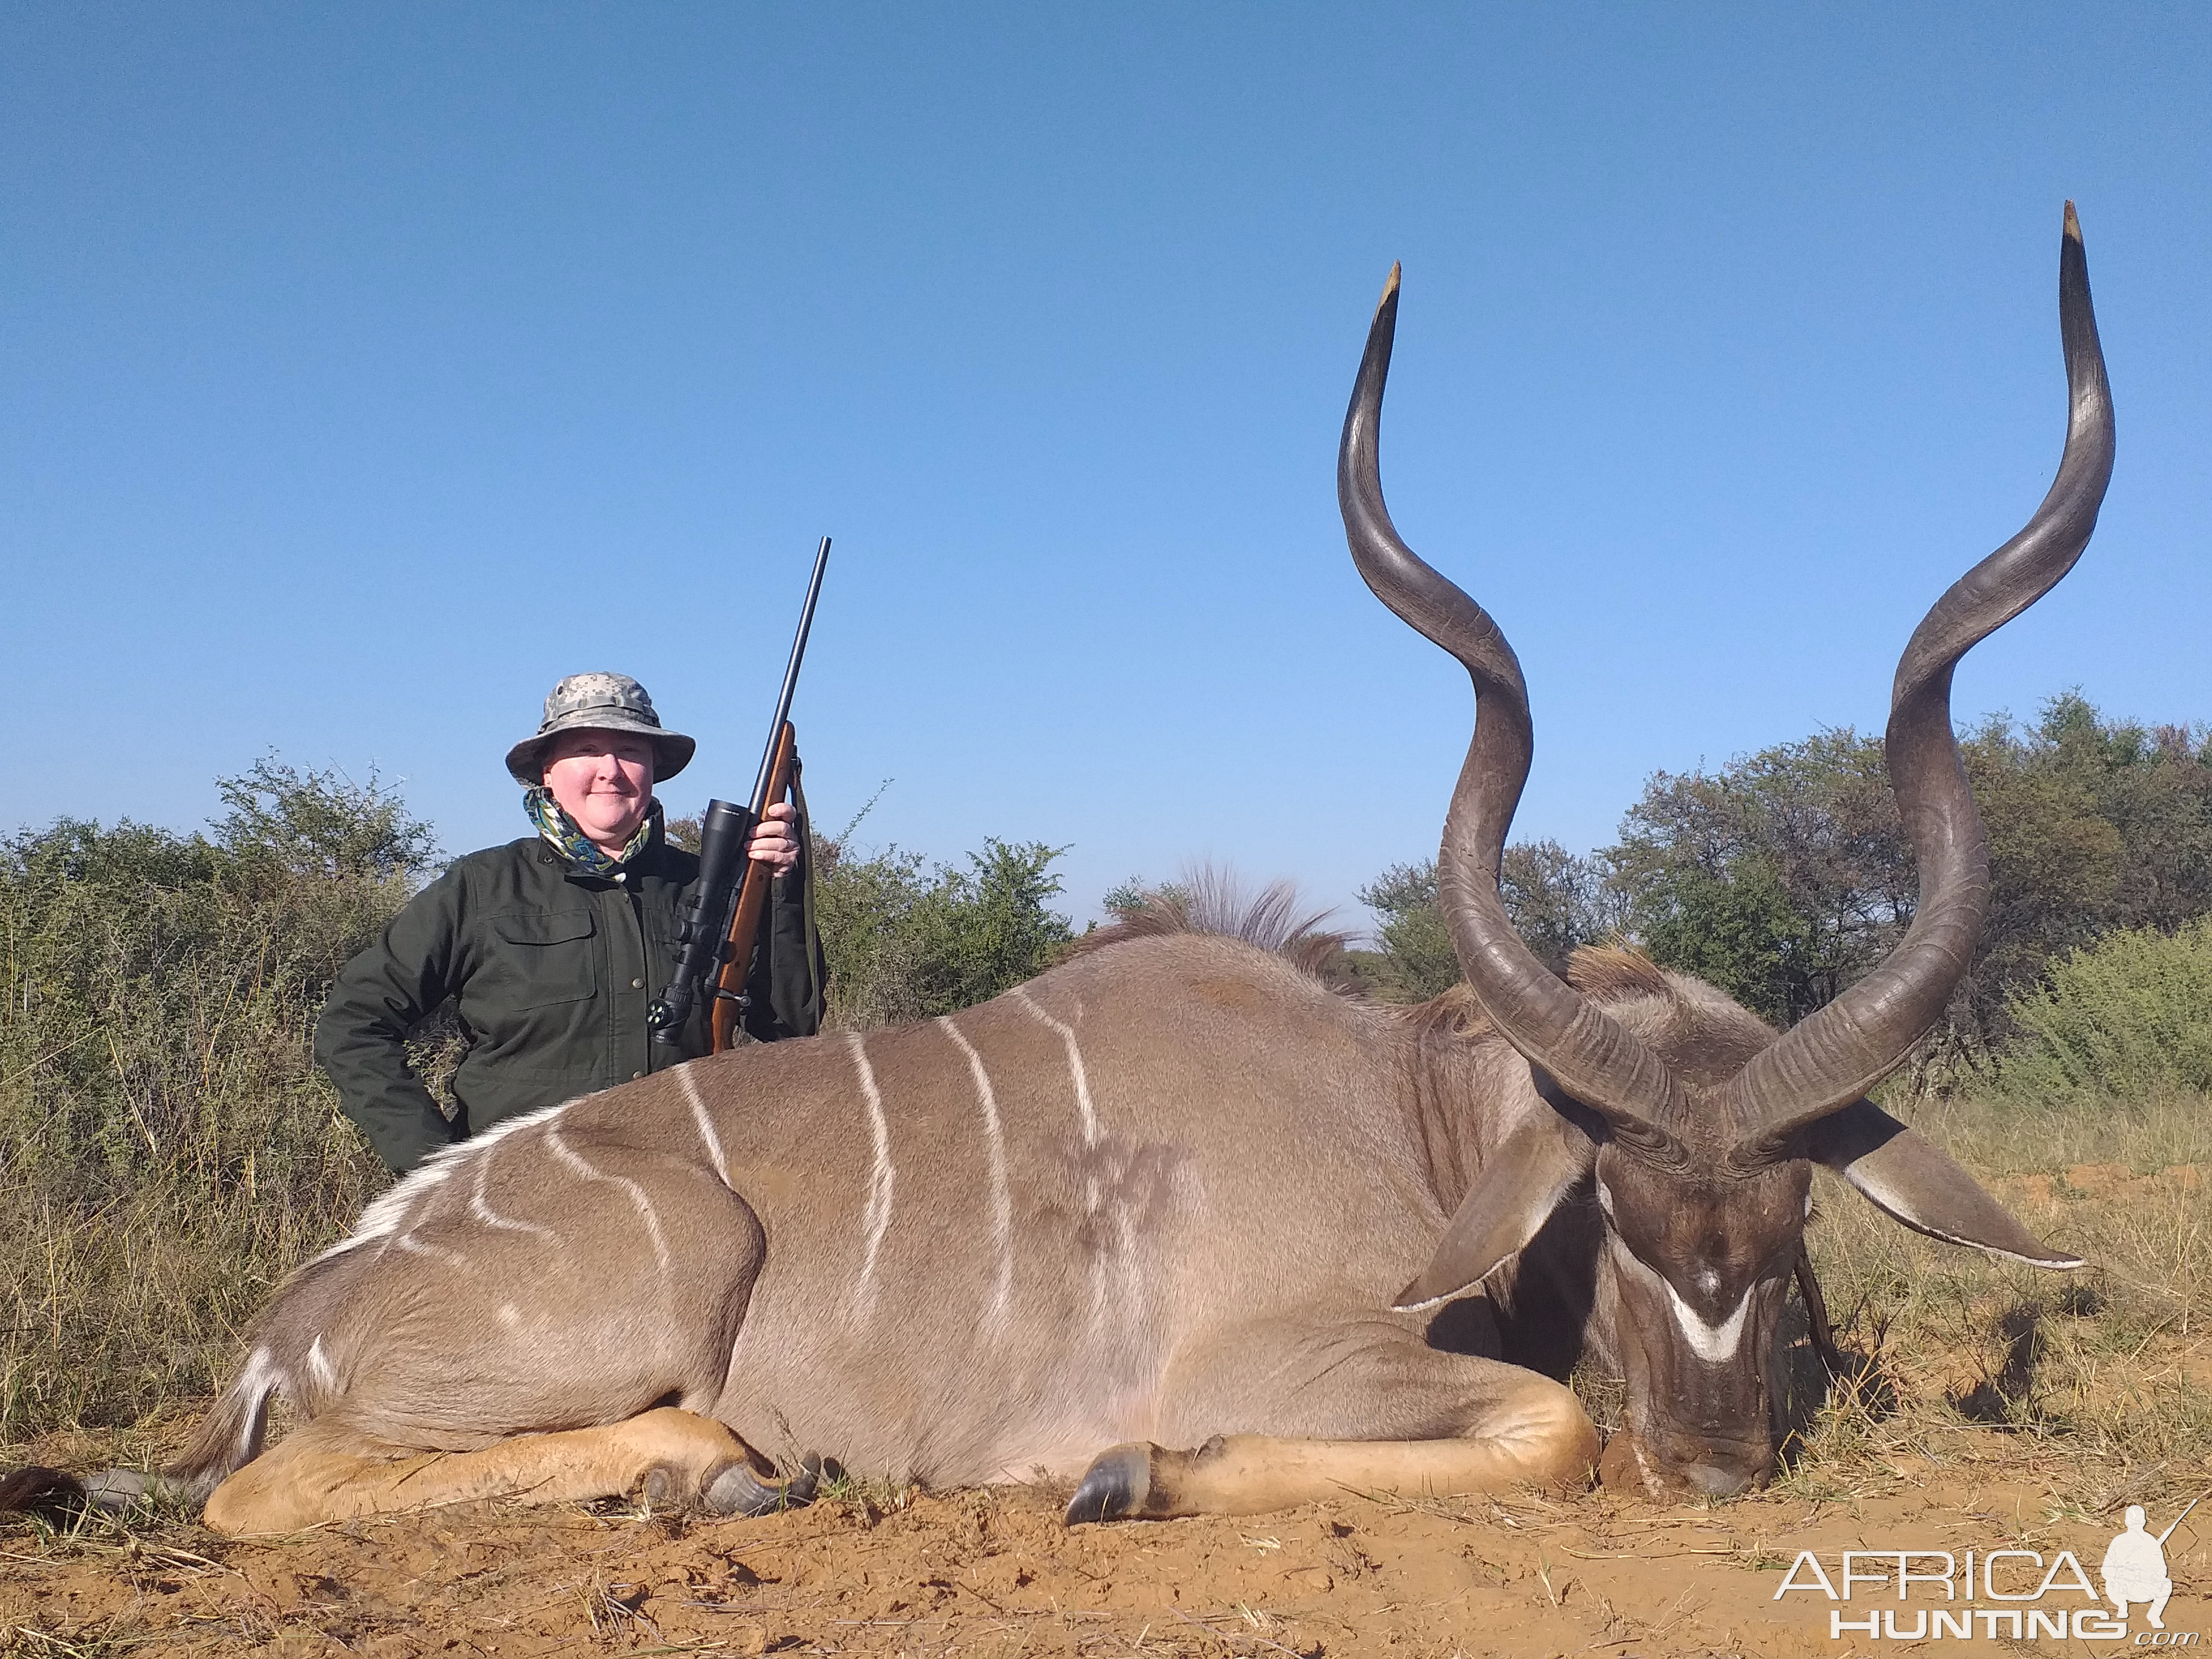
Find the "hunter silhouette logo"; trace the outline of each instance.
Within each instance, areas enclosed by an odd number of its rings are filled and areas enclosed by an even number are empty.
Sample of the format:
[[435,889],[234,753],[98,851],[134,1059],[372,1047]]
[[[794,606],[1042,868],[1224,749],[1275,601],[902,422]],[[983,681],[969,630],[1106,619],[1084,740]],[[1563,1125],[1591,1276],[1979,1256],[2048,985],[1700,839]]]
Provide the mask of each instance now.
[[2154,1536],[2146,1530],[2146,1510],[2140,1505],[2130,1505],[2124,1514],[2125,1530],[2115,1536],[2102,1559],[2100,1572],[2107,1599],[2114,1604],[2119,1620],[2128,1619],[2130,1602],[2146,1603],[2148,1622],[2154,1630],[2164,1630],[2163,1613],[2174,1589],[2167,1571],[2162,1546],[2200,1500],[2193,1500],[2166,1530]]
[[[2074,1551],[2061,1549],[2047,1559],[2041,1552],[2014,1547],[1960,1553],[1919,1548],[1844,1551],[1832,1571],[1814,1551],[1801,1551],[1784,1573],[1773,1597],[1779,1601],[1793,1591],[1814,1594],[1836,1603],[1861,1603],[1848,1613],[1841,1605],[1829,1609],[1830,1638],[1838,1640],[1847,1633],[1877,1639],[1917,1641],[1942,1637],[2031,1641],[2043,1638],[2107,1640],[2129,1637],[2130,1608],[2142,1607],[2148,1628],[2133,1634],[2133,1645],[2156,1648],[2196,1646],[2197,1632],[2167,1632],[2163,1616],[2175,1588],[2165,1556],[2165,1546],[2201,1499],[2193,1499],[2161,1533],[2149,1533],[2144,1507],[2130,1504],[2099,1565],[2102,1597]],[[1888,1600],[1905,1606],[1865,1606]]]

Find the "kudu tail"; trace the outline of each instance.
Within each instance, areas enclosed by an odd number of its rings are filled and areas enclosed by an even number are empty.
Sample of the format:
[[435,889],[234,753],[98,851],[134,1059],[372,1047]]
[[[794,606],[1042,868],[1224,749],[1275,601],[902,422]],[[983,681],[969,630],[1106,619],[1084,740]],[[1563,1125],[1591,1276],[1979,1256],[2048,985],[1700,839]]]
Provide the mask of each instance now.
[[80,1479],[59,1469],[34,1465],[0,1475],[0,1512],[31,1512],[58,1516],[88,1505],[113,1512],[157,1498],[198,1506],[230,1474],[259,1454],[265,1437],[269,1398],[283,1380],[264,1350],[256,1349],[246,1369],[207,1414],[183,1455],[155,1474],[121,1468],[109,1469]]
[[87,1496],[83,1485],[64,1471],[42,1466],[30,1466],[0,1475],[0,1513],[34,1513],[55,1516],[82,1506]]
[[[241,1372],[204,1418],[185,1451],[148,1483],[149,1488],[161,1488],[195,1505],[202,1504],[223,1480],[260,1454],[264,1443],[270,1396],[282,1387],[285,1379],[266,1347],[256,1346]],[[99,1502],[101,1495],[95,1482],[93,1497]]]

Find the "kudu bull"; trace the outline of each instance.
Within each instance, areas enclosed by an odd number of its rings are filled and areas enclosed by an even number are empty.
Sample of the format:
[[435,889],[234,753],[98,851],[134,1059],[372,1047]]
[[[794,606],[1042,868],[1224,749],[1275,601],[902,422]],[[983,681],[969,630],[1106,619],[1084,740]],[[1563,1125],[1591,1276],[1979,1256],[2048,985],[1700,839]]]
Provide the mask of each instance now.
[[[1117,939],[986,1005],[921,1024],[725,1054],[546,1111],[446,1152],[369,1207],[354,1234],[295,1275],[264,1317],[242,1371],[166,1479],[204,1493],[210,1527],[252,1532],[481,1496],[565,1500],[639,1490],[730,1514],[805,1495],[804,1452],[942,1486],[1080,1474],[1070,1520],[1273,1508],[1346,1489],[1457,1492],[1584,1478],[1601,1449],[1588,1417],[1556,1376],[1586,1356],[1626,1377],[1627,1423],[1599,1462],[1610,1482],[1731,1493],[1771,1466],[1778,1317],[1808,1212],[1809,1165],[1824,1163],[1908,1227],[2044,1267],[2079,1265],[2035,1241],[1947,1158],[1863,1098],[1936,1020],[1967,963],[1988,897],[1985,847],[1949,724],[1948,682],[1961,654],[2060,579],[2088,539],[2112,461],[2112,423],[2077,227],[2068,207],[2059,284],[2071,417],[2057,481],[2027,528],[1938,600],[1899,665],[1887,752],[1923,883],[1911,931],[1880,969],[1782,1036],[1709,988],[1622,951],[1584,951],[1564,983],[1540,966],[1509,924],[1495,874],[1532,751],[1521,670],[1492,619],[1396,537],[1380,492],[1376,431],[1398,303],[1395,270],[1375,319],[1342,435],[1339,496],[1358,568],[1388,606],[1469,669],[1479,710],[1441,846],[1440,885],[1468,988],[1415,1012],[1337,997],[1284,955],[1188,931]],[[264,1455],[267,1401],[281,1390],[302,1424]]]

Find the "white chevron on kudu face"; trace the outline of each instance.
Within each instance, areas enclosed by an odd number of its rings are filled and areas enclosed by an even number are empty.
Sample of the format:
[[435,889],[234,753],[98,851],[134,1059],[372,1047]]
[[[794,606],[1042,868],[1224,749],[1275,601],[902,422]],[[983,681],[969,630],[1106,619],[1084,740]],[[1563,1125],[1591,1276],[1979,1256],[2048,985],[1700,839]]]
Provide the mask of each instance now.
[[1693,1352],[1708,1363],[1718,1364],[1733,1358],[1741,1343],[1749,1305],[1752,1287],[1747,1286],[1730,1315],[1718,1324],[1709,1322],[1682,1299],[1671,1283],[1665,1283],[1668,1301],[1678,1326]]
[[[1731,1313],[1719,1322],[1710,1322],[1686,1302],[1667,1276],[1637,1255],[1616,1233],[1607,1233],[1612,1257],[1644,1286],[1661,1290],[1673,1319],[1693,1353],[1710,1364],[1721,1364],[1733,1358],[1741,1343],[1753,1286],[1747,1286]],[[1601,1182],[1597,1189],[1601,1206],[1610,1219],[1614,1212],[1611,1196]],[[1717,1276],[1709,1272],[1700,1275],[1700,1281],[1717,1284]]]

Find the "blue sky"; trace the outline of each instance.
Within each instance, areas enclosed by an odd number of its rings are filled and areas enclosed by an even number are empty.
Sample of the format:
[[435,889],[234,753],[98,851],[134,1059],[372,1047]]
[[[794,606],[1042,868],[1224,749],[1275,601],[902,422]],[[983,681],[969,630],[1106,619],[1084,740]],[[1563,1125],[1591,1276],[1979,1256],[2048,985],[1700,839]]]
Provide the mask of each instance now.
[[665,793],[678,811],[749,787],[813,541],[837,538],[797,718],[817,818],[834,830],[890,779],[858,838],[952,860],[990,836],[1066,845],[1069,909],[1081,918],[1115,880],[1208,857],[1340,904],[1383,866],[1431,854],[1472,713],[1463,674],[1371,600],[1350,568],[1333,499],[1334,447],[1371,307],[1394,258],[1407,282],[1382,458],[1400,528],[1500,618],[1528,674],[1539,745],[1517,833],[1601,846],[1644,780],[1842,724],[1878,729],[1897,653],[1924,605],[2031,512],[2056,465],[2064,415],[2053,295],[2061,201],[2079,201],[2119,416],[2119,462],[2099,534],[2074,576],[1966,662],[1956,708],[2021,714],[2075,684],[2106,711],[2164,721],[2212,718],[2212,12],[2200,7],[262,7],[14,5],[0,15],[0,556],[6,574],[0,829],[71,814],[195,826],[258,754],[395,779],[454,853],[522,831],[500,760],[560,673],[609,666],[640,676],[701,757]]

